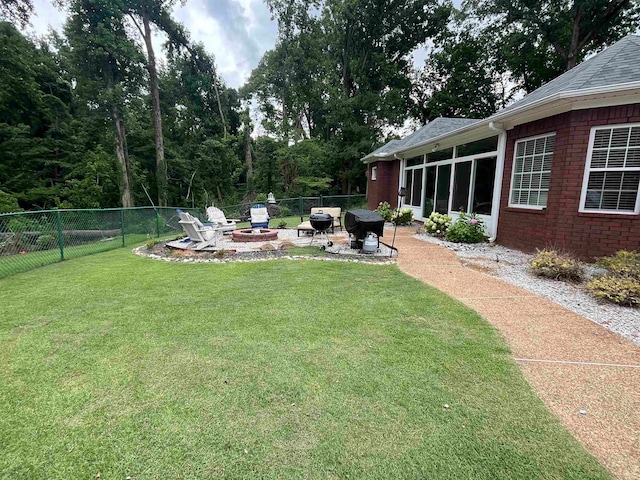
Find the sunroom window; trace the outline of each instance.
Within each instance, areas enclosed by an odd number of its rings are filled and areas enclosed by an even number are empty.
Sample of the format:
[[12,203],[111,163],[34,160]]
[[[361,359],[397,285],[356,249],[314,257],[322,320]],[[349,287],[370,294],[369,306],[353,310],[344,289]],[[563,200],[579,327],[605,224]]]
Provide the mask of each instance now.
[[640,124],[629,125],[610,127],[596,127],[592,130],[586,167],[581,204],[581,211],[592,212],[617,213],[640,213],[640,203],[637,198],[640,187]]
[[541,136],[520,140],[516,142],[515,148],[509,205],[518,207],[545,208],[547,204],[555,139],[555,134]]

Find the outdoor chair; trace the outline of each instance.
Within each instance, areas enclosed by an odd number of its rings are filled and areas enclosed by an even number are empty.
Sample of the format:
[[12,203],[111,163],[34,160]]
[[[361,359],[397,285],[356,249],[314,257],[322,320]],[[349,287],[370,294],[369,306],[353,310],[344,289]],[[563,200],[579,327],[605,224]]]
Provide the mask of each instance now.
[[[333,223],[331,228],[331,232],[334,233],[336,228],[339,228],[341,232],[343,229],[341,217],[342,213],[340,207],[312,207],[310,213],[310,214],[321,213],[325,213],[330,214],[333,218]],[[304,217],[301,217],[301,222],[297,227],[297,236],[299,237],[301,232],[308,233],[313,233],[314,230],[309,220],[304,221]]]
[[221,209],[211,206],[206,209],[207,219],[214,224],[216,224],[218,229],[219,229],[223,232],[228,232],[237,229],[236,220],[227,220],[224,213]]
[[268,228],[270,218],[266,207],[262,204],[257,204],[250,208],[250,216],[249,220],[252,228]]
[[207,226],[203,225],[202,222],[188,213],[184,212],[179,214],[180,220],[179,222],[192,243],[195,250],[200,250],[210,246],[217,246],[218,237],[222,232],[221,228]]

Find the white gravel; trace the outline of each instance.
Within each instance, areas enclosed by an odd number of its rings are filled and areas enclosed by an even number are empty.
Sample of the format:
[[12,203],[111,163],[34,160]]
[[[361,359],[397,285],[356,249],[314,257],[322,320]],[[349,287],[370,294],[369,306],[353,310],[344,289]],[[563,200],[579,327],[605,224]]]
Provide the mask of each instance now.
[[[587,283],[575,284],[538,277],[532,274],[528,265],[532,255],[498,245],[492,246],[488,244],[460,244],[449,242],[424,234],[417,234],[416,238],[426,242],[439,244],[454,251],[461,259],[464,264],[534,293],[542,296],[630,340],[640,346],[640,309],[618,306],[614,304],[601,302],[588,294],[584,286]],[[602,272],[597,266],[585,264],[587,279]]]

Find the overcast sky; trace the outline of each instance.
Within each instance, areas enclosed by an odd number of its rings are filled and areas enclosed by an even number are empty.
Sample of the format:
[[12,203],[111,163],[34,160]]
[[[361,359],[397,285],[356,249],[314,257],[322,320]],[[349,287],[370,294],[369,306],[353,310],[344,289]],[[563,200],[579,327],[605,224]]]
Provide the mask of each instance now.
[[[206,50],[214,54],[219,72],[228,86],[237,88],[243,84],[266,50],[273,48],[277,33],[277,24],[271,20],[270,14],[263,0],[190,0],[182,7],[179,1],[174,9],[174,18],[186,26],[193,40],[204,43]],[[27,33],[45,34],[51,28],[60,31],[65,20],[65,13],[55,8],[49,0],[34,0],[35,14],[31,20],[32,26],[26,29]],[[160,39],[155,44],[159,55]]]

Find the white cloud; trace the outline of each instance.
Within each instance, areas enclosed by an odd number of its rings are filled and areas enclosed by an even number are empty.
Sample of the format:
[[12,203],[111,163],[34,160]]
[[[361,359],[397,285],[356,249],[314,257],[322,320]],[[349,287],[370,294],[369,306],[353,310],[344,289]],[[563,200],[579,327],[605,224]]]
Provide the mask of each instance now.
[[[266,50],[274,48],[277,32],[276,23],[270,19],[270,13],[262,0],[191,0],[184,6],[178,3],[173,12],[176,20],[184,24],[194,41],[203,43],[206,50],[215,56],[219,72],[228,86],[236,88],[244,83]],[[67,14],[53,6],[50,0],[34,0],[35,11],[30,26],[25,29],[25,33],[39,35],[45,34],[51,29],[61,31]],[[161,38],[155,38],[154,45],[157,56],[161,59]]]

